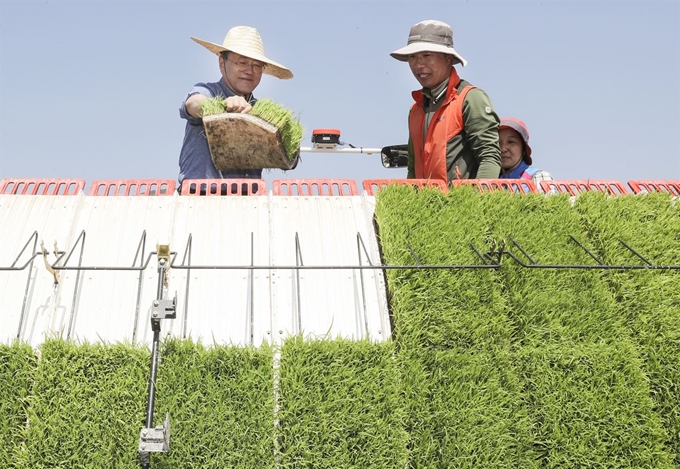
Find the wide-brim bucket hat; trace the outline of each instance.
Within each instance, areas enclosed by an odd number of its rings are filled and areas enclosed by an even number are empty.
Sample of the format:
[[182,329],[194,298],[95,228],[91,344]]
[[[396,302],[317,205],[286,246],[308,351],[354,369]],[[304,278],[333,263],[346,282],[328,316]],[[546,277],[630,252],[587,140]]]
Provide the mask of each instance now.
[[508,128],[515,131],[519,134],[522,139],[524,143],[525,151],[524,158],[527,164],[532,165],[532,160],[531,155],[532,151],[529,145],[529,132],[527,127],[524,122],[520,120],[515,118],[510,117],[508,118],[502,118],[498,129]]
[[227,51],[234,52],[243,56],[266,63],[263,73],[274,76],[281,79],[289,79],[293,78],[293,73],[285,66],[266,57],[262,40],[260,35],[256,28],[245,26],[237,26],[230,29],[226,35],[222,45],[192,37],[190,38],[217,55]]
[[413,25],[410,30],[406,46],[395,51],[390,54],[393,58],[403,62],[407,61],[409,55],[424,52],[438,52],[450,55],[454,58],[453,64],[460,64],[464,67],[468,62],[454,49],[453,40],[453,35],[451,26],[443,22],[436,20],[425,20]]

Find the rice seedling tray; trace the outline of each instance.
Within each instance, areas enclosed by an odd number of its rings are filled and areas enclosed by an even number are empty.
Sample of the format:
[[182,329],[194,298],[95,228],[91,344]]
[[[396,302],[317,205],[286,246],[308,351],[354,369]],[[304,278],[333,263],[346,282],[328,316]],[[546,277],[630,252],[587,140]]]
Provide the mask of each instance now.
[[233,113],[222,113],[204,116],[203,121],[213,163],[218,170],[274,168],[288,170],[296,168],[299,157],[299,152],[292,160],[287,157],[281,138],[279,129],[275,126],[258,117],[249,114]]

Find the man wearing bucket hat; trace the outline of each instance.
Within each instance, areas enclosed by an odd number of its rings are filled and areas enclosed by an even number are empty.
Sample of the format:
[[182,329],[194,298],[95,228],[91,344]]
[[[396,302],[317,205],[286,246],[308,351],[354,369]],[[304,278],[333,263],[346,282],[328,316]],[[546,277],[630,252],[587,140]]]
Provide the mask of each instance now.
[[498,141],[498,117],[487,94],[482,90],[459,78],[454,65],[466,66],[467,61],[454,49],[452,29],[448,24],[435,20],[428,20],[412,25],[406,46],[391,53],[392,58],[408,63],[413,74],[423,88],[412,93],[415,102],[412,106],[409,115],[408,178],[451,180],[481,178],[498,178],[500,173],[500,151]]
[[499,137],[501,152],[501,164],[502,170],[500,178],[507,179],[529,179],[533,181],[540,190],[540,182],[546,180],[553,180],[551,174],[546,171],[532,167],[532,151],[529,145],[529,132],[527,127],[524,122],[515,118],[509,117],[507,118],[502,118],[499,127]]
[[259,84],[263,73],[282,79],[289,79],[294,76],[289,69],[265,56],[263,42],[256,28],[245,26],[237,26],[230,29],[221,45],[192,37],[190,38],[218,56],[218,62],[221,78],[217,82],[207,83],[196,83],[179,107],[180,117],[187,121],[183,143],[179,159],[179,187],[185,179],[257,178],[261,178],[262,169],[217,171],[212,160],[202,120],[201,101],[218,96],[224,98],[228,112],[249,113],[256,100],[253,95],[253,91]]

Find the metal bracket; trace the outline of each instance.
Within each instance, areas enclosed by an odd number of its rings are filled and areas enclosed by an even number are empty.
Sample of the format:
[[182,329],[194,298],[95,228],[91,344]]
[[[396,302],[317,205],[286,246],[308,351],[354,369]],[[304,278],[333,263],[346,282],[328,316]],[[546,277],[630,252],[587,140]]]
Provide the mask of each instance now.
[[145,428],[141,429],[140,434],[139,448],[138,450],[140,459],[143,464],[150,464],[150,453],[155,452],[161,452],[166,453],[169,451],[170,435],[170,426],[169,413],[168,411],[163,425],[152,428]]
[[151,313],[152,320],[169,319],[176,319],[176,295],[172,300],[164,299],[158,300],[154,300]]
[[154,300],[152,304],[151,319],[152,331],[160,331],[160,319],[176,319],[176,295],[172,300],[162,299]]

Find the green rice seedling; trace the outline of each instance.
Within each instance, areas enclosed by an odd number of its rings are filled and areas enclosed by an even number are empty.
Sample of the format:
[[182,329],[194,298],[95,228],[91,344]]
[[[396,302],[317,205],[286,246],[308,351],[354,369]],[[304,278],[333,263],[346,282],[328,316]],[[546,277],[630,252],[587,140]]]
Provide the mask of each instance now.
[[206,99],[201,101],[199,104],[203,117],[213,115],[219,114],[227,112],[226,108],[226,104],[224,99],[218,96],[219,97],[210,97]]
[[407,461],[407,436],[403,429],[405,416],[401,399],[399,374],[393,356],[394,351],[392,343],[371,343],[366,341],[330,340],[310,342],[298,337],[286,341],[282,346],[280,365],[280,395],[278,417],[279,468],[307,467],[335,469],[348,468],[404,468]]
[[157,384],[156,421],[162,422],[166,412],[170,411],[171,429],[170,453],[153,456],[152,467],[169,469],[174,468],[274,468],[274,427],[273,352],[271,348],[216,346],[208,348],[190,341],[170,340],[163,344]]
[[292,161],[297,157],[304,132],[304,129],[298,118],[295,117],[292,112],[280,104],[268,99],[259,99],[253,107],[251,114],[260,118],[278,128],[282,144],[289,160]]
[[[626,321],[644,364],[656,410],[663,422],[668,436],[667,447],[675,456],[675,464],[680,467],[680,359],[680,270],[624,270],[611,272],[607,277],[609,285],[616,299],[621,315]],[[680,265],[680,204],[671,205],[671,198],[666,194],[649,194],[644,196],[630,196],[607,199],[590,195],[578,198],[575,207],[601,258],[610,265],[645,265],[643,261],[618,241],[623,241],[655,265]]]
[[[255,104],[250,114],[259,118],[269,123],[278,128],[281,141],[285,152],[289,160],[292,161],[297,157],[304,132],[304,128],[297,117],[295,117],[291,111],[280,104],[268,99],[259,99]],[[201,101],[200,105],[203,117],[227,112],[225,102],[221,97],[213,97]]]
[[541,468],[589,467],[608,468],[639,468],[660,469],[673,467],[672,457],[664,447],[666,436],[652,402],[641,362],[636,357],[636,350],[630,343],[612,344],[600,343],[567,342],[523,347],[517,352],[517,361],[525,388],[524,392],[526,405],[535,422],[535,445]]
[[76,344],[59,340],[50,340],[41,345],[41,356],[35,374],[35,381],[29,402],[28,421],[24,434],[25,442],[15,459],[15,468],[32,469],[63,467],[76,468],[130,468],[139,465],[137,450],[140,430],[144,421],[150,355],[148,350],[127,345]]
[[[565,340],[605,342],[612,343],[629,338],[627,328],[606,282],[602,280],[603,271],[584,269],[534,269],[523,267],[508,257],[504,257],[500,276],[509,308],[508,313],[514,325],[515,332],[513,342],[523,344],[544,344],[554,341],[561,342]],[[509,240],[514,239],[531,257],[537,264],[548,265],[596,266],[597,264],[571,237],[577,240],[592,250],[592,245],[567,197],[530,194],[520,196],[500,192],[479,194],[483,201],[483,215],[492,225],[492,236],[500,242],[506,240],[506,247],[526,263],[531,263]]]
[[[387,280],[396,336],[400,346],[425,350],[470,349],[501,346],[507,344],[512,332],[508,321],[495,270],[449,268],[451,269],[408,269],[387,271]],[[469,188],[463,188],[453,196],[447,196],[435,189],[414,190],[409,187],[391,186],[379,192],[376,204],[376,215],[384,263],[391,265],[447,265],[451,266],[480,265],[484,263],[469,245],[484,246],[489,221],[480,216],[479,195]],[[413,258],[412,249],[418,258]]]
[[0,344],[0,467],[7,468],[15,467],[15,455],[23,441],[22,432],[26,424],[28,399],[30,394],[37,364],[36,358],[30,345],[17,343],[10,345]]
[[408,413],[407,428],[410,438],[411,455],[408,467],[429,468],[539,468],[534,447],[532,422],[523,403],[522,387],[511,355],[505,350],[488,350],[480,352],[439,351],[411,356],[406,350],[400,350],[399,359],[404,385],[404,398]]

